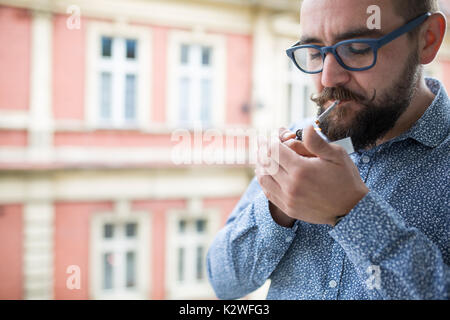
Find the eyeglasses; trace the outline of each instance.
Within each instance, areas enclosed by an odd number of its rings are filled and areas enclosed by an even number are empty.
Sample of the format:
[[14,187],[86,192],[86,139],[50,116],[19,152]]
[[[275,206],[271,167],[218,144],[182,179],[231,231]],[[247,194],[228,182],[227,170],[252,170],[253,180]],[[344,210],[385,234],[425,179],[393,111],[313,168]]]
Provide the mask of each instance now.
[[374,67],[377,61],[377,57],[378,49],[406,33],[411,31],[423,23],[432,14],[428,12],[415,19],[390,33],[378,39],[358,39],[341,41],[333,46],[301,45],[294,46],[285,51],[288,56],[301,71],[310,74],[315,74],[323,72],[324,62],[327,54],[332,53],[340,65],[345,69],[351,71],[364,71]]

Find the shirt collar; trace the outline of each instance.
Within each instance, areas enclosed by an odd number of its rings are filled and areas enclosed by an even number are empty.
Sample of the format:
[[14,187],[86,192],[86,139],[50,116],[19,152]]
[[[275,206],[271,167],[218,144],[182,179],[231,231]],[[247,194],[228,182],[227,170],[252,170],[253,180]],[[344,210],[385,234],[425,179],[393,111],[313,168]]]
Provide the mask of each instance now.
[[429,89],[435,94],[435,98],[432,103],[427,109],[423,115],[410,130],[396,138],[392,139],[390,144],[398,141],[405,140],[409,138],[413,139],[429,147],[436,147],[448,136],[450,128],[450,102],[446,91],[442,83],[436,79],[430,78],[426,78],[426,83]]

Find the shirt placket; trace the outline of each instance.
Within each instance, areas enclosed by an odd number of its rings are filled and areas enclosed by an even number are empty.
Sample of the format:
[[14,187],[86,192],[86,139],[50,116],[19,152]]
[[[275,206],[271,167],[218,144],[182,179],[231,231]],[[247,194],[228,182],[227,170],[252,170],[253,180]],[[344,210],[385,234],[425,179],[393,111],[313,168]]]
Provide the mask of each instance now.
[[[339,295],[343,270],[344,263],[345,259],[345,253],[341,246],[336,242],[334,241],[332,251],[332,264],[329,271],[327,281],[326,279],[325,297],[323,297],[327,300],[335,300],[339,299]],[[371,165],[373,164],[372,158],[373,159],[376,150],[371,150],[363,153],[353,154],[351,157],[360,172],[361,178],[366,183],[370,172]]]
[[334,242],[332,250],[332,260],[329,273],[328,272],[328,277],[325,284],[326,288],[325,289],[325,295],[324,300],[338,300],[339,289],[341,285],[341,280],[343,271],[343,267],[345,258],[345,253],[337,242]]
[[355,163],[359,170],[360,174],[361,177],[364,182],[367,182],[370,169],[373,162],[372,160],[374,156],[375,150],[372,149],[372,150],[362,153],[354,158]]

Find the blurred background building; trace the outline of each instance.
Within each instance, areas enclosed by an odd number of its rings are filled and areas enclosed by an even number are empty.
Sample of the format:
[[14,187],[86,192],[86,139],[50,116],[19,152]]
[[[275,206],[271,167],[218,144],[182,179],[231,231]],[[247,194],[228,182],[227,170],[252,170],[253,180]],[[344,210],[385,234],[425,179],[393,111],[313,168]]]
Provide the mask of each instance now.
[[[210,242],[225,221],[254,175],[249,161],[208,164],[201,162],[174,164],[173,151],[179,140],[174,139],[174,131],[181,128],[194,135],[196,128],[224,131],[223,141],[235,141],[236,133],[251,129],[273,129],[314,115],[316,111],[309,99],[314,90],[306,77],[292,67],[284,51],[299,38],[299,0],[0,0],[0,182],[0,299],[214,299],[214,294],[206,278],[205,255]],[[427,73],[441,79],[450,88],[450,40],[449,36],[437,61],[427,68]],[[199,140],[209,143],[208,137],[201,135]],[[450,2],[445,0],[445,10],[450,11]]]

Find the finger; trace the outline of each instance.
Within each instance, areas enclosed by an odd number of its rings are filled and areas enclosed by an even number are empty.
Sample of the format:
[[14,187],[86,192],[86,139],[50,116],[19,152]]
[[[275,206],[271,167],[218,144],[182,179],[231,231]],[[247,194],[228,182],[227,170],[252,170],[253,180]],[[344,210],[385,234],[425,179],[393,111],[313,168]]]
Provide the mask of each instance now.
[[268,166],[270,165],[269,154],[268,146],[266,142],[264,142],[260,141],[259,144],[257,152],[257,162],[262,166]]
[[270,157],[277,163],[289,174],[292,168],[300,164],[305,163],[305,158],[298,155],[295,151],[291,149],[283,143],[279,141],[272,141],[270,147],[269,146],[270,152]]
[[284,144],[294,151],[299,155],[306,157],[316,157],[315,155],[308,150],[305,146],[303,142],[293,139],[284,142]]
[[285,184],[289,179],[289,176],[287,172],[275,161],[271,158],[269,157],[265,159],[270,163],[263,162],[261,161],[257,161],[257,167],[255,168],[259,169],[264,170],[264,173],[271,176],[281,185]]
[[283,201],[281,200],[282,190],[279,184],[269,175],[260,174],[261,172],[256,174],[257,180],[261,187],[267,199],[277,206],[280,209],[286,213],[287,209]]
[[262,187],[267,189],[267,191],[280,195],[282,191],[282,189],[279,183],[270,175],[269,175],[265,169],[261,167],[257,167],[255,170],[255,175],[257,179],[260,183]]
[[310,126],[305,129],[304,136],[304,144],[307,150],[308,150],[315,155],[321,159],[333,162],[340,162],[341,158],[341,147],[328,143],[321,138],[316,132],[313,126]]
[[258,135],[257,139],[257,143],[258,151],[260,151],[260,149],[264,147],[267,148],[267,143],[268,145],[267,139],[268,138],[263,135]]
[[279,130],[279,134],[280,140],[281,142],[285,142],[291,139],[295,139],[296,137],[296,133],[289,130],[285,128],[280,128]]
[[256,167],[258,169],[264,170],[264,174],[270,175],[274,177],[278,182],[282,183],[288,178],[288,174],[285,170],[281,168],[279,164],[271,158],[266,156],[267,155],[262,154],[257,160]]

